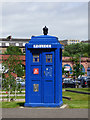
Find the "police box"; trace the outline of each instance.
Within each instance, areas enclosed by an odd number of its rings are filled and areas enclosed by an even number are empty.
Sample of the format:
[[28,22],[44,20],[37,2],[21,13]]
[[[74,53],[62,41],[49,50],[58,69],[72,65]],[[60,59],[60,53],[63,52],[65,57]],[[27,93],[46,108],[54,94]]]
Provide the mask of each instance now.
[[26,43],[25,47],[26,51],[26,78],[25,85],[26,83],[25,102],[25,106],[37,107],[41,106],[46,107],[52,107],[61,106],[63,102],[62,101],[62,46],[58,40],[58,38],[56,37],[47,35],[48,31],[48,29],[45,25],[45,29],[44,27],[43,30],[44,35],[37,36],[33,36],[29,42],[30,43]]

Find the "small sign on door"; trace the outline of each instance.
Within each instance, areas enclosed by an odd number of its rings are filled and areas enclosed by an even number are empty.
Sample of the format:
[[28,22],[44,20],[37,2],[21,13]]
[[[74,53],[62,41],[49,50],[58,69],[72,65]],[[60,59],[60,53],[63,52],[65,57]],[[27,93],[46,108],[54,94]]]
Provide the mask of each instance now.
[[33,84],[33,90],[34,92],[38,92],[39,90],[39,84]]
[[39,74],[39,69],[38,68],[34,68],[33,70],[33,74]]

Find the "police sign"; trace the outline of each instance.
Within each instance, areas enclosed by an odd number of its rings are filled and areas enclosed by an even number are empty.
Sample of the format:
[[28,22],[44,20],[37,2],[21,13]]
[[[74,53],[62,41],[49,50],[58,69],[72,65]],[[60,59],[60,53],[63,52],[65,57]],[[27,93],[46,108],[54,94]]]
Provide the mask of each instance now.
[[37,44],[32,46],[34,47],[32,48],[51,48],[51,45],[46,45],[42,44],[44,45],[40,44],[41,45]]

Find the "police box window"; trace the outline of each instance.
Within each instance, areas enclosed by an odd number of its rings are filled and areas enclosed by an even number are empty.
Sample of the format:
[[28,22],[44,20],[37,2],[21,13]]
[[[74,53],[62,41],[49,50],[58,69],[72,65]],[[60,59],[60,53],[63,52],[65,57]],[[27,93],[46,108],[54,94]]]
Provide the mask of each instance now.
[[33,62],[39,62],[39,54],[33,54]]
[[52,54],[47,54],[46,57],[46,63],[51,63],[52,61]]

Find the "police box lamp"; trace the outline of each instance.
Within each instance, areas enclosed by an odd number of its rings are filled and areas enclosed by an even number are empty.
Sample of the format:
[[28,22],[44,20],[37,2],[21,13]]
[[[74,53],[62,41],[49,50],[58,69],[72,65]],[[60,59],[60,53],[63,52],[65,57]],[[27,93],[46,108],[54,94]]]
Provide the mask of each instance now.
[[45,26],[43,29],[43,34],[46,35],[48,34],[48,28]]
[[26,72],[25,89],[25,102],[24,106],[31,107],[41,107],[39,106],[48,107],[58,107],[62,105],[63,104],[62,97],[62,46],[58,40],[58,38],[54,36],[47,35],[48,33],[48,28],[45,26],[43,29],[43,31],[44,35],[37,36],[33,36],[29,42],[30,43],[26,43],[25,47],[26,51]]

